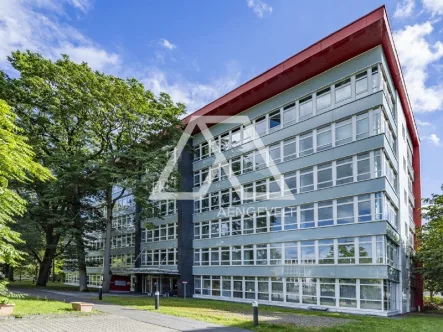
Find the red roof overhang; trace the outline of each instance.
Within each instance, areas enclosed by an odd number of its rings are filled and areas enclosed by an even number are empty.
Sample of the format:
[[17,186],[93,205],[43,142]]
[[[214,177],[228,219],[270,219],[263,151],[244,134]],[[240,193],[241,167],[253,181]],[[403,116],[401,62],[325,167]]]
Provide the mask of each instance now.
[[419,141],[415,124],[394,44],[393,43],[386,11],[384,5],[361,18],[328,36],[316,43],[235,89],[186,117],[183,121],[187,125],[193,116],[219,115],[228,116],[233,116],[265,100],[356,56],[377,46],[382,45],[395,86],[398,91],[403,108],[405,112],[409,130],[414,145],[418,145]]

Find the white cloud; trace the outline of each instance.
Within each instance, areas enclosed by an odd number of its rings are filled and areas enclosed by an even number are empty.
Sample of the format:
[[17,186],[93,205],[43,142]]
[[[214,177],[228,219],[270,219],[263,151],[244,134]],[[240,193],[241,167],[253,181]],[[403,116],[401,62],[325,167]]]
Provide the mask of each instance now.
[[393,16],[396,18],[403,18],[407,17],[411,15],[415,6],[415,0],[403,0],[405,1],[401,1],[397,2],[397,4],[396,9]]
[[394,32],[394,38],[400,61],[402,65],[409,95],[414,111],[419,112],[429,112],[439,110],[443,105],[443,86],[439,81],[432,85],[428,84],[429,73],[431,65],[440,62],[443,57],[443,44],[441,41],[431,42],[427,39],[433,30],[432,23],[428,21],[422,24],[409,25],[400,30]]
[[427,127],[431,126],[432,124],[430,122],[422,121],[418,119],[415,119],[416,124],[420,126]]
[[76,62],[88,62],[93,69],[101,70],[118,65],[121,59],[118,54],[108,52],[86,37],[80,32],[68,24],[60,22],[59,18],[66,15],[63,9],[63,4],[72,6],[84,12],[90,8],[91,2],[87,0],[67,0],[63,3],[53,0],[1,0],[0,5],[0,68],[11,70],[6,58],[12,52],[18,50],[29,50],[40,53],[44,56],[53,59],[59,58],[61,53],[66,53]]
[[271,6],[264,2],[260,0],[247,0],[247,4],[249,8],[251,8],[258,18],[263,18],[266,13],[272,14],[273,10],[273,8]]
[[175,49],[176,47],[176,45],[165,39],[163,39],[160,41],[160,45],[170,50]]
[[422,139],[427,140],[434,144],[436,146],[440,146],[440,138],[435,134],[430,134],[432,135],[422,137]]
[[146,71],[143,77],[138,78],[147,88],[156,94],[163,92],[168,93],[175,102],[183,102],[187,107],[188,113],[193,112],[213,101],[217,98],[238,86],[241,73],[237,65],[232,63],[227,66],[227,73],[206,83],[201,83],[187,80],[179,76],[175,76],[167,73],[158,68],[151,68]]
[[423,7],[434,16],[437,15],[443,15],[443,1],[441,0],[423,0]]

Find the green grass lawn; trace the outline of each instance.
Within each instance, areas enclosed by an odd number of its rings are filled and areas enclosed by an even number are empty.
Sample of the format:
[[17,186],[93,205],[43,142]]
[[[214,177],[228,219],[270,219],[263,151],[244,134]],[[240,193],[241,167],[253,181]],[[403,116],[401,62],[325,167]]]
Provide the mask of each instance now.
[[[335,313],[319,312],[267,306],[261,305],[259,309],[260,313],[278,313],[308,315],[353,319],[353,322],[333,327],[313,328],[306,328],[285,324],[274,324],[261,322],[259,327],[252,326],[251,305],[238,303],[219,301],[195,299],[167,298],[160,298],[160,308],[159,312],[172,315],[196,319],[222,325],[240,327],[257,331],[269,332],[310,331],[337,331],[362,332],[367,331],[374,332],[399,331],[424,332],[428,331],[431,332],[443,331],[443,316],[435,315],[411,315],[406,317],[396,318],[384,318],[360,316]],[[127,306],[143,310],[155,311],[153,298],[145,297],[121,296],[117,297],[104,295],[105,302]]]
[[40,298],[41,299],[30,297],[25,297],[21,298],[15,298],[9,299],[9,302],[15,304],[13,315],[17,317],[22,317],[31,315],[62,314],[80,314],[79,312],[72,310],[70,303],[66,303],[62,302],[44,299]]

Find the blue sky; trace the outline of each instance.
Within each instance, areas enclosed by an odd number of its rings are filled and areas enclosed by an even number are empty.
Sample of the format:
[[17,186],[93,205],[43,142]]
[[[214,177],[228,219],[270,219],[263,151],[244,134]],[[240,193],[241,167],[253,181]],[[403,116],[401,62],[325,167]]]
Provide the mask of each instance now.
[[[136,77],[155,93],[166,91],[177,101],[184,102],[190,112],[195,110],[336,30],[383,4],[381,1],[355,1],[231,0],[153,1],[81,0],[1,0],[0,5],[0,68],[14,75],[5,57],[17,49],[31,49],[55,60],[63,52],[76,62],[86,61],[95,69],[123,77]],[[443,179],[443,140],[443,111],[443,0],[385,1],[419,130],[422,144],[422,192],[424,197],[439,192]]]

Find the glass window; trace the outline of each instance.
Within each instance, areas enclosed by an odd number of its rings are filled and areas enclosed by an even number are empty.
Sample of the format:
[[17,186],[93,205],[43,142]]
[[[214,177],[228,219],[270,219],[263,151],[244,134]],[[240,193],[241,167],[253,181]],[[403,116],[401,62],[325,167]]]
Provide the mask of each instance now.
[[385,254],[384,238],[386,237],[382,236],[377,236],[376,239],[376,263],[379,264],[383,264],[384,262]]
[[258,294],[258,300],[262,300],[269,301],[269,278],[267,277],[257,277]]
[[353,172],[352,157],[350,158],[342,159],[337,161],[336,163],[337,165],[336,170],[337,176],[336,185],[339,185],[347,183],[353,182]]
[[369,136],[369,116],[368,112],[363,114],[357,115],[356,120],[356,138],[357,140],[365,138]]
[[246,173],[252,171],[253,169],[254,164],[253,163],[253,152],[246,154],[243,155],[243,173]]
[[361,154],[357,156],[357,181],[360,181],[365,180],[370,178],[370,156],[369,152],[367,153]]
[[273,162],[276,164],[280,163],[281,161],[281,148],[280,143],[279,143],[269,146],[269,154],[270,158],[269,163]]
[[300,219],[300,228],[308,228],[315,227],[314,216],[314,206],[315,205],[311,204],[300,205],[300,214],[301,212]]
[[300,301],[300,288],[298,278],[292,278],[286,278],[286,285],[285,283],[286,289],[286,302],[295,303],[299,303]]
[[281,180],[280,178],[274,178],[272,176],[269,180],[269,198],[281,197],[281,190],[280,186]]
[[300,116],[299,120],[302,121],[312,116],[313,112],[313,109],[312,96],[307,96],[299,101],[299,104]]
[[270,244],[270,264],[273,265],[281,265],[282,263],[282,244],[280,243],[274,243]]
[[325,201],[321,202],[318,203],[318,226],[329,226],[334,224],[333,213],[333,202],[334,201],[330,200],[329,201]]
[[356,94],[359,94],[367,91],[368,89],[368,85],[367,70],[356,75]]
[[255,152],[255,170],[259,170],[265,168],[266,166],[266,162],[265,157],[267,153],[266,154],[266,149],[267,148],[256,151]]
[[338,239],[338,264],[355,264],[355,247],[354,238],[342,238]]
[[200,213],[200,199],[198,198],[197,197],[194,201],[194,213]]
[[267,249],[267,244],[259,244],[257,245],[256,246],[256,265],[266,265],[268,264]]
[[260,180],[262,181],[257,181],[255,187],[255,193],[256,195],[255,200],[258,201],[266,199],[267,195],[267,189],[266,180]]
[[219,165],[213,165],[211,168],[211,180],[214,184],[214,182],[218,182],[220,179],[220,169]]
[[317,262],[320,264],[334,264],[334,240],[332,239],[329,239],[325,240],[318,240],[319,261]]
[[256,299],[256,290],[255,277],[245,277],[245,298],[250,299]]
[[301,264],[315,264],[315,241],[302,241],[301,244]]
[[221,237],[224,237],[232,235],[230,233],[231,226],[229,218],[225,218],[221,220],[221,224],[220,228],[221,232]]
[[204,159],[202,158],[207,158],[209,155],[209,147],[208,142],[204,142],[206,143],[202,143],[201,148],[201,158]]
[[302,278],[302,303],[307,304],[317,304],[317,282],[316,278]]
[[221,208],[224,208],[230,206],[230,190],[228,189],[221,191]]
[[230,149],[230,142],[229,133],[224,133],[226,134],[221,135],[221,151],[225,151],[229,149]]
[[220,181],[226,180],[229,176],[230,169],[229,166],[229,162],[227,161],[222,163],[221,162],[220,171]]
[[201,152],[200,145],[196,146],[194,146],[194,160],[200,160],[201,158]]
[[245,184],[243,187],[243,204],[249,203],[254,201],[254,194],[253,183],[248,183],[250,184]]
[[212,248],[211,251],[211,265],[220,265],[220,255],[219,248]]
[[282,278],[278,277],[272,277],[271,280],[271,301],[283,302],[284,301],[283,288],[283,282]]
[[239,187],[235,187],[237,188],[232,188],[231,199],[232,203],[230,204],[233,206],[242,204],[241,203],[241,188]]
[[356,308],[357,306],[356,293],[356,280],[354,279],[340,279],[339,282],[340,286],[339,291],[340,291],[339,306],[342,307],[351,307]]
[[211,195],[211,210],[219,209],[219,193],[221,192],[212,192]]
[[323,164],[317,166],[317,189],[320,189],[330,187],[333,185],[332,176],[332,164],[331,162]]
[[208,238],[209,238],[209,221],[204,221],[206,222],[202,222],[201,238],[203,239]]
[[243,264],[246,265],[254,265],[254,250],[253,245],[245,245],[243,248]]
[[285,127],[293,124],[296,120],[296,113],[295,102],[293,102],[283,107],[283,123]]
[[221,296],[226,297],[232,297],[232,286],[231,277],[221,277],[222,279],[222,291]]
[[375,92],[379,90],[379,75],[378,68],[377,66],[373,66],[371,72],[372,70],[372,78],[371,80],[372,84],[372,88],[373,92]]
[[310,132],[303,135],[300,135],[299,142],[299,156],[302,157],[313,153],[313,139],[312,132]]
[[336,146],[342,145],[348,143],[352,141],[352,123],[351,119],[350,119],[339,122],[337,122],[335,132],[336,130]]
[[297,207],[286,207],[285,210],[285,215],[284,220],[285,230],[297,229],[298,228],[297,215]]
[[365,222],[370,221],[372,220],[371,209],[371,203],[370,194],[367,194],[363,195],[359,195],[358,198],[358,222]]
[[340,102],[351,97],[351,82],[350,78],[348,78],[336,84],[335,85],[335,100],[336,102]]
[[257,233],[264,232],[268,232],[267,222],[267,218],[266,213],[260,213],[256,215],[256,231]]
[[324,127],[317,130],[317,152],[327,149],[331,148],[332,146],[332,141],[331,128],[332,127],[328,126]]
[[231,160],[231,172],[232,170],[231,176],[241,175],[241,157],[237,157],[232,159]]
[[382,295],[382,280],[370,279],[360,279],[360,308],[362,309],[383,310]]
[[219,139],[219,137],[214,137],[213,139],[209,141],[210,152],[212,156],[220,152]]
[[231,133],[231,146],[234,147],[239,146],[241,143],[241,128],[235,128],[237,129],[233,129]]
[[270,231],[281,231],[282,229],[282,216],[280,211],[276,211],[271,213],[270,214],[269,218],[270,222]]
[[252,124],[248,124],[243,127],[243,144],[249,142],[253,139],[253,128],[254,128]]
[[261,117],[261,118],[255,120],[255,128],[257,136],[259,137],[265,134],[266,134],[266,119],[265,117]]
[[346,197],[348,198],[343,198],[337,199],[337,224],[344,224],[353,223],[354,221],[354,212],[353,197]]
[[241,253],[241,246],[234,246],[233,245],[231,254],[232,256],[232,265],[240,265],[242,264]]
[[288,139],[283,142],[283,149],[284,161],[287,161],[292,160],[296,158],[296,139],[294,138],[290,138],[292,139]]
[[298,264],[298,243],[296,242],[288,242],[284,244],[285,250],[285,264],[287,265],[291,265]]
[[241,217],[233,217],[232,220],[232,235],[241,235]]
[[[330,87],[327,88],[322,90],[318,92],[317,91],[316,98],[317,110],[321,110],[331,105],[331,96]],[[319,112],[316,113],[319,114]]]
[[233,297],[236,298],[243,298],[243,277],[234,277],[233,280],[233,289],[234,289],[233,293]]
[[359,264],[372,264],[372,256],[373,258],[372,251],[372,237],[370,236],[368,237],[360,237],[358,238],[359,256]]
[[228,247],[221,247],[221,265],[230,265],[230,248]]
[[269,118],[269,127],[270,131],[272,131],[280,129],[281,125],[281,119],[280,110],[270,113]]
[[219,220],[214,220],[212,221],[211,222],[211,238],[216,238],[220,237],[220,231]]
[[243,234],[250,234],[254,233],[254,222],[252,217],[246,217],[245,215],[243,222]]
[[201,183],[204,184],[208,184],[209,182],[209,168],[206,168],[201,170]]
[[194,226],[194,239],[200,239],[200,223],[196,223]]
[[203,197],[202,196],[201,205],[201,211],[204,212],[209,211],[209,194],[208,194]]
[[309,191],[314,190],[313,173],[313,168],[311,167],[312,168],[307,168],[300,171],[300,193]]
[[292,172],[284,174],[284,179],[286,186],[286,188],[284,188],[284,195],[296,194],[297,192],[297,175],[295,170],[294,172]]
[[195,173],[194,171],[194,187],[196,187],[200,186],[200,171],[196,171]]
[[320,284],[320,305],[332,306],[336,306],[335,287],[335,279],[328,279],[322,278],[319,280]]

